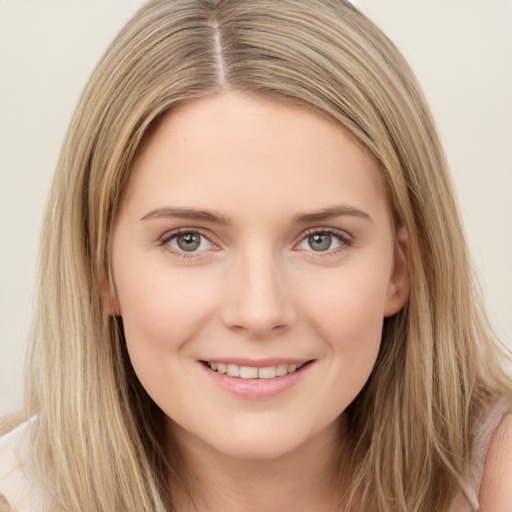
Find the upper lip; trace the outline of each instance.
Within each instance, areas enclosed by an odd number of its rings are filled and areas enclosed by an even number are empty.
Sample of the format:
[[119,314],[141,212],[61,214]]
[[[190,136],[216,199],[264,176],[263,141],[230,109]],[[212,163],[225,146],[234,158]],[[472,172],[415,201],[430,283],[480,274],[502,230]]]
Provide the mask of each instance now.
[[213,358],[210,358],[201,359],[201,361],[208,362],[213,362],[223,364],[231,364],[241,366],[262,368],[282,365],[295,365],[300,366],[312,360],[311,359],[283,357],[284,358],[266,358],[262,359],[240,358],[211,357]]

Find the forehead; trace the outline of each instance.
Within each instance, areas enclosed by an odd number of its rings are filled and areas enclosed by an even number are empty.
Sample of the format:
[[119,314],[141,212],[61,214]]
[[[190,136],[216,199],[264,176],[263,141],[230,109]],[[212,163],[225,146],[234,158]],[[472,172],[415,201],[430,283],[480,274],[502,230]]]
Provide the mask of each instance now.
[[326,117],[290,103],[238,92],[230,92],[182,104],[163,116],[145,140],[134,163],[131,187],[126,199],[136,195],[150,197],[153,202],[176,202],[182,198],[188,202],[207,203],[211,208],[227,207],[226,198],[235,207],[237,198],[247,207],[274,208],[299,202],[306,208],[322,207],[329,203],[338,203],[344,199],[366,203],[379,200],[387,203],[384,183],[379,167],[370,153],[339,125]]

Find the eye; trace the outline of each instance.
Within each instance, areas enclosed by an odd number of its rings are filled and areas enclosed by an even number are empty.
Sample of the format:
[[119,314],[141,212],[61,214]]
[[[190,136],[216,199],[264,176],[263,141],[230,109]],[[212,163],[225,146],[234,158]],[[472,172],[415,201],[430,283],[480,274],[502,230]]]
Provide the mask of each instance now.
[[343,232],[335,230],[319,230],[308,233],[307,235],[300,243],[297,247],[300,250],[305,250],[317,252],[327,252],[334,251],[339,248],[350,244],[350,239]]
[[189,253],[194,252],[201,252],[213,248],[213,244],[204,236],[198,231],[183,231],[171,234],[162,240],[162,244],[166,244],[173,250],[177,252],[185,252]]

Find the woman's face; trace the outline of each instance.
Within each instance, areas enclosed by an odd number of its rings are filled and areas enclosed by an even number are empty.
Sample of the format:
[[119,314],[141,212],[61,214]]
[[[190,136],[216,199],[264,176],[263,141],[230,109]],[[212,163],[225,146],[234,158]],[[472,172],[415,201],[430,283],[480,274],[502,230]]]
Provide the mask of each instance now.
[[142,147],[135,162],[133,178],[114,228],[112,264],[117,296],[111,312],[122,316],[129,354],[136,373],[147,392],[172,421],[168,422],[184,443],[194,443],[234,457],[264,458],[281,456],[336,431],[338,418],[366,383],[379,351],[383,319],[401,309],[407,296],[406,236],[403,230],[394,231],[384,184],[375,161],[341,128],[325,118],[295,106],[257,96],[231,92],[183,104],[164,117]]

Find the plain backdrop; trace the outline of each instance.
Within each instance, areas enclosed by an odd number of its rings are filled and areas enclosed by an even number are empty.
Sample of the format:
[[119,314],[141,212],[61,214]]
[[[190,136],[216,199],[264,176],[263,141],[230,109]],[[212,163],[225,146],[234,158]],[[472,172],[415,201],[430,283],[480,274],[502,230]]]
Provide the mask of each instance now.
[[[41,220],[47,193],[65,131],[80,93],[96,62],[117,31],[142,2],[138,0],[0,0],[0,414],[22,407],[22,367],[33,314],[35,272]],[[492,322],[501,339],[512,349],[512,159],[510,155],[512,134],[512,0],[360,0],[355,3],[385,30],[406,56],[419,78],[436,118],[450,163],[472,252]]]

